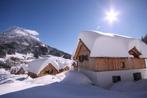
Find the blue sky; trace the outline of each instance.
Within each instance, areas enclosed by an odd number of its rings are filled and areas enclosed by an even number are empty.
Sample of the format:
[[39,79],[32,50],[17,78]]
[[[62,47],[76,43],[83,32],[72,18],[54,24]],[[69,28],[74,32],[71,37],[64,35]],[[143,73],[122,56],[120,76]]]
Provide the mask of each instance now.
[[[4,31],[8,28],[12,26],[19,26],[21,27],[35,30],[39,32],[40,36],[39,36],[41,40],[51,46],[59,49],[69,53],[72,53],[75,47],[77,39],[79,32],[87,30],[97,30],[105,32],[112,32],[118,34],[130,36],[134,37],[139,38],[147,33],[147,8],[146,3],[147,5],[147,0],[0,0],[0,32]],[[117,21],[112,25],[111,25],[106,21],[104,20],[105,14],[106,11],[110,9],[111,8],[119,12],[118,21]]]

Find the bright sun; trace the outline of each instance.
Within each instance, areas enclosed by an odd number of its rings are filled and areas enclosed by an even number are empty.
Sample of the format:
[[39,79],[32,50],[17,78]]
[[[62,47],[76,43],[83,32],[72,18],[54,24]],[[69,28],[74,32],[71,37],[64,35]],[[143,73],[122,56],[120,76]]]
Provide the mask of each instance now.
[[105,19],[111,24],[116,21],[119,19],[117,18],[119,13],[118,12],[113,10],[114,9],[110,9],[110,10],[106,12],[106,16]]

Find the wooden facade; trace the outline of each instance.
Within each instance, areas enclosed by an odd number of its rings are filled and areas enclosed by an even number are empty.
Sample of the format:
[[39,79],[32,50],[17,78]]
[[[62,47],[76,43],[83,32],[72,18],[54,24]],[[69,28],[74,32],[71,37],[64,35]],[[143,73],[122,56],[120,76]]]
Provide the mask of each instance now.
[[32,72],[28,72],[28,76],[30,76],[32,78],[37,78],[38,77],[37,74],[36,74]]
[[50,74],[53,75],[57,75],[55,74],[59,73],[57,69],[51,64],[50,63],[41,71],[40,72],[38,75],[38,76],[42,76]]
[[[139,55],[142,53],[140,53],[133,48],[133,53],[134,51],[135,55],[134,57],[90,57],[90,51],[82,41],[81,39],[78,44],[78,46],[76,52],[74,56],[74,59],[78,61],[78,64],[80,68],[82,68],[98,72],[99,71],[113,71],[134,69],[141,69],[146,68],[146,66],[145,59],[143,58],[139,58],[138,54]],[[130,50],[129,52],[131,52]]]
[[16,74],[18,75],[21,74],[25,74],[25,70],[21,67],[17,72]]
[[46,67],[42,69],[39,73],[39,74],[31,72],[28,72],[28,75],[33,78],[34,78],[46,75],[50,74],[53,75],[57,75],[55,74],[59,73],[57,69],[51,64],[49,63],[50,64],[46,65]]
[[33,78],[34,78],[46,75],[50,74],[51,75],[55,75],[61,72],[69,70],[69,67],[67,65],[64,69],[60,69],[59,72],[53,65],[49,63],[49,64],[40,71],[39,74],[34,73],[32,72],[28,72],[28,75]]

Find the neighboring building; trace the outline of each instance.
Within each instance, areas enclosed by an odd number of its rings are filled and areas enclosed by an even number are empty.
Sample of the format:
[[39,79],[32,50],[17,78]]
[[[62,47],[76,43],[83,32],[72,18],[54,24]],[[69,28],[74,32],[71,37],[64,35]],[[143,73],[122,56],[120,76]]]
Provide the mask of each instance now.
[[75,51],[73,55],[73,59],[77,61],[79,68],[79,70],[86,74],[95,84],[103,87],[107,87],[112,85],[114,83],[122,80],[136,80],[134,81],[144,78],[146,78],[145,73],[146,73],[147,57],[147,45],[140,40],[133,38],[115,34],[105,33],[94,31],[85,31],[87,32],[82,32],[79,34],[78,41]]
[[72,60],[66,59],[59,57],[44,57],[46,58],[37,59],[31,62],[30,63],[28,67],[28,75],[32,77],[33,78],[34,78],[46,75],[48,74],[55,75],[59,73],[64,71],[69,70],[72,63]]
[[19,75],[20,74],[25,74],[26,71],[25,71],[24,67],[20,66],[12,66],[10,70],[10,73],[13,74]]

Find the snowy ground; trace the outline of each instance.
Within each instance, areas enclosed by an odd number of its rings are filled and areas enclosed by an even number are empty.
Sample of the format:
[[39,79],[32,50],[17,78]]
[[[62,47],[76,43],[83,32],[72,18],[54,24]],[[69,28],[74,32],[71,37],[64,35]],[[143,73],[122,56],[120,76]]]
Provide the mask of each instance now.
[[26,75],[20,75],[4,74],[0,74],[0,95],[1,95],[17,91],[19,91],[30,88],[38,86],[42,86],[47,85],[52,83],[61,81],[64,77],[65,76],[63,72],[62,74],[59,74],[55,76],[52,75],[48,75],[41,77],[33,79],[29,77]]
[[71,71],[69,72],[62,73],[60,74],[55,76],[49,75],[33,79],[30,78],[25,75],[20,75],[18,76],[9,74],[6,80],[11,80],[11,82],[7,82],[3,83],[0,84],[0,98],[45,98],[59,98],[57,97],[66,98],[147,98],[147,80],[141,80],[136,82],[130,81],[121,82],[117,83],[114,85],[108,90],[109,89],[105,89],[95,86],[91,85],[92,82],[85,76],[83,74],[76,72]]

